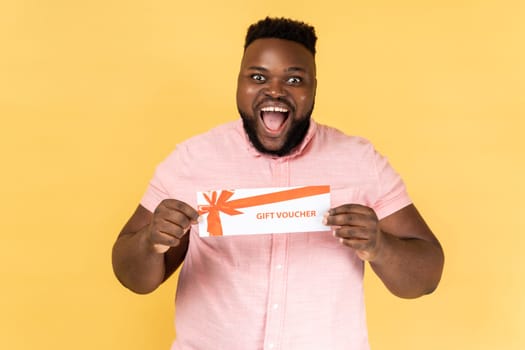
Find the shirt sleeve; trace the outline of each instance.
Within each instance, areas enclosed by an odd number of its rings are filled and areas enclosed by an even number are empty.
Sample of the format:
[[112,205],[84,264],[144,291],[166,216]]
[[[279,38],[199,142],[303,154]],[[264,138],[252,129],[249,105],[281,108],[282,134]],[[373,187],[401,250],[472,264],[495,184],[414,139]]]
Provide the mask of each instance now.
[[412,203],[412,202],[407,192],[405,184],[397,172],[393,168],[388,161],[386,157],[374,150],[375,167],[377,178],[378,195],[374,204],[374,209],[379,219],[381,219],[403,208]]
[[154,174],[140,202],[141,205],[150,211],[153,212],[162,200],[171,198],[169,189],[170,184],[173,180],[173,175],[175,172],[178,155],[178,151],[176,148],[168,157],[157,166]]

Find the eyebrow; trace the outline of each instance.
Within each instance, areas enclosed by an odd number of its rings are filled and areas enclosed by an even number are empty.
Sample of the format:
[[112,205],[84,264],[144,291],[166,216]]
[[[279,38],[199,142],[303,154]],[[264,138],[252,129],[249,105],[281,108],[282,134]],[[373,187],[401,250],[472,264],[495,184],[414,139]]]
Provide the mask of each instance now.
[[[306,72],[306,69],[305,69],[301,67],[289,67],[284,71],[287,72],[298,72],[296,71],[302,72]],[[260,66],[251,66],[246,69],[250,70],[254,70],[263,71],[265,72],[270,71],[267,68]]]

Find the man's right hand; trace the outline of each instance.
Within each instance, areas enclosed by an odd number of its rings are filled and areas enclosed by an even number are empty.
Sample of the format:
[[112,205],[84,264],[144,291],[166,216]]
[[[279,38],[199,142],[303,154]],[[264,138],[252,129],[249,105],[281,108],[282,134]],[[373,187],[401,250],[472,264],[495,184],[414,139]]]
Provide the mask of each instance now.
[[197,211],[189,205],[184,202],[174,199],[165,199],[159,204],[155,210],[147,231],[148,239],[157,253],[165,253],[171,247],[178,247],[185,235],[189,233],[192,224],[196,224],[199,216]]
[[187,204],[181,201],[173,199],[166,199],[160,203],[153,213],[140,204],[121,231],[113,247],[112,256],[113,269],[118,279],[123,285],[137,293],[148,293],[154,290],[174,272],[182,263],[189,247],[189,232],[191,224],[197,222],[198,216],[197,211]]

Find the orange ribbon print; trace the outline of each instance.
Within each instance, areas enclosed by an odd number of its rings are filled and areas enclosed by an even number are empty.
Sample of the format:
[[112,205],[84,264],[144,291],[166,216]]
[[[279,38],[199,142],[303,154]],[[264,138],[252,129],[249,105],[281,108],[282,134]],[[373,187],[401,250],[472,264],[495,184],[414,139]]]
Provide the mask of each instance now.
[[198,206],[199,216],[208,212],[208,225],[207,230],[211,236],[223,236],[223,231],[219,213],[222,212],[229,215],[234,215],[243,214],[238,209],[268,204],[284,201],[328,193],[330,191],[329,186],[309,186],[284,190],[276,192],[237,199],[228,201],[234,193],[234,191],[224,190],[217,194],[217,191],[211,191],[211,198],[207,193],[202,193],[209,205],[202,205]]

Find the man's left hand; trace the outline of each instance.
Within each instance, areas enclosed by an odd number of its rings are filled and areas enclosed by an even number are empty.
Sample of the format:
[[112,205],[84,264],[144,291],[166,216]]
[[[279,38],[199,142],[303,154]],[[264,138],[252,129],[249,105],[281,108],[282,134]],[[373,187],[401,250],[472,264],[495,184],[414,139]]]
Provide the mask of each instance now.
[[339,238],[341,243],[354,249],[360,259],[368,261],[373,261],[377,256],[381,246],[381,239],[383,234],[379,227],[379,221],[374,210],[366,206],[355,204],[347,204],[334,208],[330,209],[325,215],[323,222],[326,225],[332,226],[334,236]]

